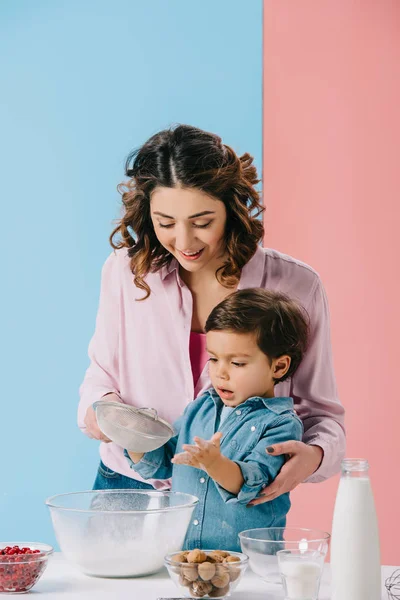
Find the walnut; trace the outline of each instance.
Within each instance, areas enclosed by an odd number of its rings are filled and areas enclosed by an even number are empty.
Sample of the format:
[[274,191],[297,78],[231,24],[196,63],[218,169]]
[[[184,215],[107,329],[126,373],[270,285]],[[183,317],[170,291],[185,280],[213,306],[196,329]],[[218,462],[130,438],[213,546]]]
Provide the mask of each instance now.
[[230,555],[224,558],[224,563],[240,562],[240,557],[234,555]]
[[172,562],[187,562],[187,556],[188,552],[181,552],[172,556],[171,559]]
[[211,562],[217,563],[221,563],[224,561],[224,557],[220,556],[222,555],[220,554],[215,551],[208,553],[208,557],[207,560],[210,560],[211,558]]
[[210,554],[207,554],[206,562],[213,563],[213,564],[216,563],[215,557],[211,555],[213,554],[212,553],[208,553]]
[[191,581],[185,577],[183,573],[180,573],[179,576],[179,584],[185,587],[189,587],[191,585],[192,581]]
[[198,575],[197,566],[193,564],[189,564],[187,565],[183,565],[181,568],[181,572],[182,576],[191,582],[195,581],[198,577]]
[[220,550],[215,550],[214,552],[217,554],[221,555],[224,558],[228,557],[229,555],[230,557],[230,553],[226,551]]
[[219,588],[223,588],[227,586],[228,586],[230,580],[229,573],[225,571],[226,572],[217,572],[215,576],[211,579],[211,583],[216,587]]
[[206,561],[207,557],[207,556],[202,550],[198,549],[193,549],[195,550],[190,551],[187,556],[186,559],[188,563],[202,563]]
[[221,563],[216,565],[216,575],[221,575],[225,574],[229,572],[230,565],[225,564]]
[[217,597],[221,598],[225,596],[229,593],[230,587],[228,584],[226,587],[222,588],[213,588],[209,593],[209,597]]
[[212,591],[212,586],[209,582],[203,581],[197,580],[199,581],[194,581],[191,585],[189,589],[190,593],[195,597],[200,597],[200,598],[208,594]]
[[202,580],[207,581],[211,580],[214,576],[216,573],[216,566],[212,563],[207,561],[200,564],[199,563],[198,569],[198,573]]

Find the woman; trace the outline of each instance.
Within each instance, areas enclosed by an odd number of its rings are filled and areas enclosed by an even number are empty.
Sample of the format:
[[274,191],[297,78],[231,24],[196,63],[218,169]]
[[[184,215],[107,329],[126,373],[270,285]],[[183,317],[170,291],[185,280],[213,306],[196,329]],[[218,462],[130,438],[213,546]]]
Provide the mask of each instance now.
[[81,387],[78,424],[88,436],[102,441],[100,448],[101,462],[93,489],[114,488],[167,489],[170,482],[155,480],[145,484],[129,466],[121,448],[105,438],[98,427],[92,403],[100,398],[135,405],[155,408],[161,417],[173,423],[182,413],[186,405],[210,386],[205,345],[204,324],[213,307],[236,289],[260,287],[282,291],[300,301],[310,315],[310,347],[293,379],[279,384],[276,389],[276,395],[293,397],[297,412],[304,424],[304,442],[289,442],[265,449],[270,453],[290,455],[276,480],[253,503],[268,501],[306,481],[314,482],[323,481],[338,471],[345,451],[344,411],[337,397],[330,343],[329,312],[325,293],[317,273],[302,262],[273,250],[260,248],[264,232],[259,216],[263,211],[256,188],[258,180],[252,157],[246,153],[240,157],[217,136],[189,126],[180,125],[156,134],[128,158],[126,167],[127,183],[120,187],[124,208],[123,216],[110,238],[114,251],[103,266],[100,300],[95,332],[89,347],[90,364]]

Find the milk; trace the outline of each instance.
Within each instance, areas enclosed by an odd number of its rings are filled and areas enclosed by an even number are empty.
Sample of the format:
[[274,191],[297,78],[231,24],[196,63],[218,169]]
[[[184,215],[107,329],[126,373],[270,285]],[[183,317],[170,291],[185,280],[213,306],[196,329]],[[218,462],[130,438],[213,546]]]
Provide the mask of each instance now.
[[374,502],[368,471],[368,462],[364,460],[345,459],[342,464],[342,473],[337,494],[333,518],[331,548],[332,592],[332,600],[381,600],[381,579],[380,556],[378,527]]
[[291,600],[313,600],[317,598],[321,573],[321,565],[316,562],[305,562],[289,561],[280,565],[280,571],[283,577],[283,581],[285,592],[285,596]]

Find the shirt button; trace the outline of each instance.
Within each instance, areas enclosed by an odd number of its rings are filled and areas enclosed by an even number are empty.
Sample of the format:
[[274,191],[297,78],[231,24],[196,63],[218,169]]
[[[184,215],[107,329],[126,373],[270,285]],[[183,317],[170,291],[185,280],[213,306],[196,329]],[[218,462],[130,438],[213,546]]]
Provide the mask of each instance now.
[[199,522],[196,518],[193,522],[193,523],[196,527],[199,523]]
[[236,415],[240,416],[241,414],[241,410],[236,410]]
[[256,427],[254,426],[253,427],[252,425],[251,430],[253,433],[256,429]]
[[203,477],[201,477],[199,481],[200,481],[201,484],[204,484],[205,482],[205,478]]

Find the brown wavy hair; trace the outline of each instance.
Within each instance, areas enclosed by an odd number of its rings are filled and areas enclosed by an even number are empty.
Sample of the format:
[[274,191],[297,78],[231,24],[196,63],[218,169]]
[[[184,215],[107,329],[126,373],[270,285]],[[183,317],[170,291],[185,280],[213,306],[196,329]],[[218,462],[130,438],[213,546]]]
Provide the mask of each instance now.
[[[219,136],[188,125],[178,125],[154,135],[137,150],[133,151],[127,158],[125,171],[128,181],[119,185],[117,190],[122,194],[123,215],[109,238],[113,249],[127,248],[135,285],[146,292],[143,299],[149,297],[151,290],[145,279],[146,275],[168,265],[174,257],[158,242],[150,216],[150,199],[155,187],[181,187],[198,189],[224,202],[227,215],[225,238],[227,259],[223,265],[217,269],[216,276],[219,282],[226,287],[232,287],[238,282],[242,268],[252,257],[264,232],[262,221],[258,218],[264,210],[256,186],[259,182],[252,156],[246,153],[239,157],[232,148],[224,144]],[[116,243],[115,236],[120,237]]]

